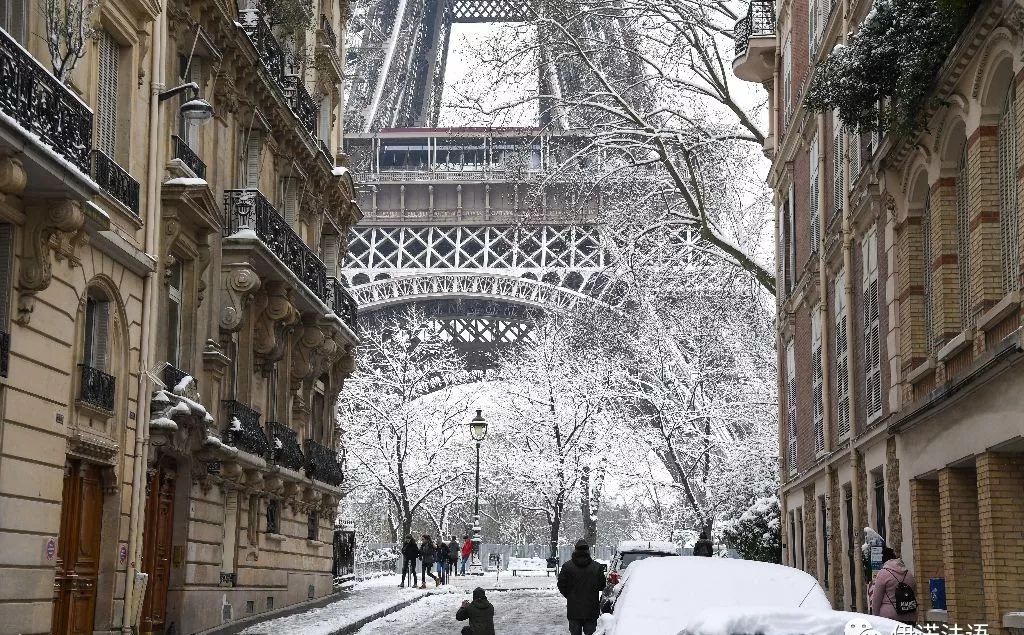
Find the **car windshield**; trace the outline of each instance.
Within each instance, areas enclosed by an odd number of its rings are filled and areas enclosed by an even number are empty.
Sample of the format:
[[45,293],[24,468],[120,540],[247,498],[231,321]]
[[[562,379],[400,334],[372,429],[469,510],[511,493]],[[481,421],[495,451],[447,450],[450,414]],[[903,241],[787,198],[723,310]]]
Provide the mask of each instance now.
[[631,563],[655,556],[661,556],[665,554],[634,552],[629,553],[622,553],[621,558],[620,569],[623,570],[627,568]]

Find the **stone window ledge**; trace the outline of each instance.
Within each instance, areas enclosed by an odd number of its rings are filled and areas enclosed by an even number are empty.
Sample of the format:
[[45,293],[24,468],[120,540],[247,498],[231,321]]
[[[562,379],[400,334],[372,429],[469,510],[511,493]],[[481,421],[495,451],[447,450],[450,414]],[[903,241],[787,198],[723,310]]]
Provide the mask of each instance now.
[[312,547],[319,549],[326,545],[327,543],[317,540],[311,539],[307,539],[306,542],[307,546]]
[[1020,306],[1020,291],[1012,291],[995,305],[979,317],[977,325],[980,330],[985,331],[989,330],[1008,316]]
[[953,338],[938,350],[937,357],[938,361],[946,362],[959,352],[973,344],[974,329],[970,328],[962,332]]
[[942,623],[944,624],[948,622],[948,614],[947,610],[935,609],[926,611],[926,622]]
[[1024,629],[1024,612],[1010,612],[1003,615],[1002,620],[1002,627],[1010,629]]
[[287,542],[287,536],[275,533],[269,533],[269,532],[265,534],[267,540],[281,544]]
[[931,372],[935,371],[936,363],[935,358],[930,357],[907,373],[906,378],[907,382],[911,384],[915,384]]

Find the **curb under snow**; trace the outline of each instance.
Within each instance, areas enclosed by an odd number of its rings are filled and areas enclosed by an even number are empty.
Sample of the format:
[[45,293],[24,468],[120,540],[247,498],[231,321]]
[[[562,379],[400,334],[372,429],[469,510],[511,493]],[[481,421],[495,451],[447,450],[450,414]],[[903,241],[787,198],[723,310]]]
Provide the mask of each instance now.
[[404,609],[418,602],[432,594],[427,593],[384,608],[372,614],[366,616],[337,630],[332,631],[331,635],[352,635],[365,626],[390,614]]

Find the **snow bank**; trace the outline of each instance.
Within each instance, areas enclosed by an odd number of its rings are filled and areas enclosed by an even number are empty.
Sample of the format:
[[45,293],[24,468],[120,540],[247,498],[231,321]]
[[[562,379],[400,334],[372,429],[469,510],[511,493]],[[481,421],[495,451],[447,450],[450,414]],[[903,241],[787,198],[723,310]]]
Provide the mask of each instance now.
[[205,179],[193,177],[176,177],[164,182],[164,185],[198,186],[204,186],[209,185]]

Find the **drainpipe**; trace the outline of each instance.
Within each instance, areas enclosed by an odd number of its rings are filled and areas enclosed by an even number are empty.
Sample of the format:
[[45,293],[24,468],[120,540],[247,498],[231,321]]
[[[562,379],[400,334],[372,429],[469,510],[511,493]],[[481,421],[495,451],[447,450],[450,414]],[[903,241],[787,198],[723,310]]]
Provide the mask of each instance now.
[[[140,570],[145,507],[145,478],[149,446],[149,415],[152,392],[149,370],[152,364],[153,339],[155,330],[151,328],[151,323],[156,314],[154,286],[155,272],[149,272],[143,282],[143,301],[141,323],[141,346],[137,418],[128,541],[129,565],[127,572],[121,631],[125,633],[132,632],[134,615],[135,574]],[[151,80],[149,142],[147,165],[147,200],[145,222],[145,253],[156,261],[159,213],[160,176],[159,171],[159,151],[161,147],[160,106],[158,96],[164,87],[163,57],[166,28],[166,7],[163,7],[154,24],[153,43],[151,51]]]

